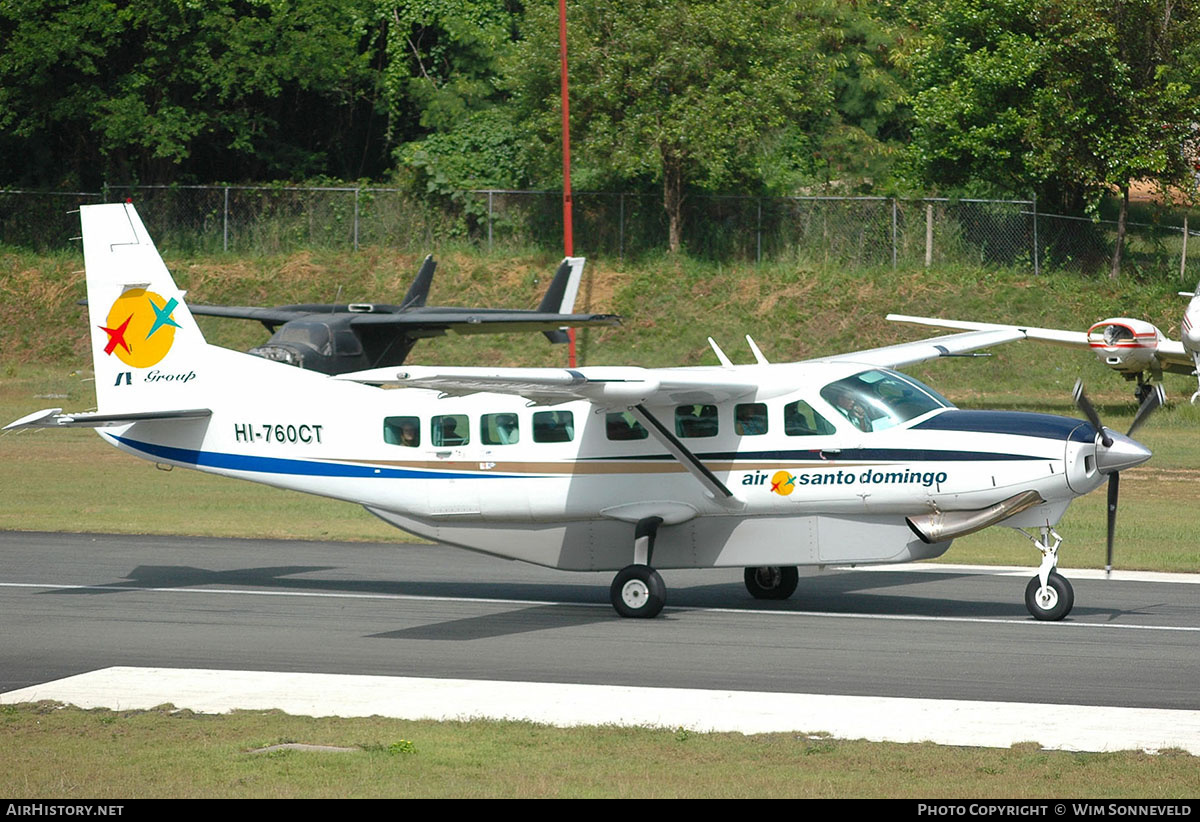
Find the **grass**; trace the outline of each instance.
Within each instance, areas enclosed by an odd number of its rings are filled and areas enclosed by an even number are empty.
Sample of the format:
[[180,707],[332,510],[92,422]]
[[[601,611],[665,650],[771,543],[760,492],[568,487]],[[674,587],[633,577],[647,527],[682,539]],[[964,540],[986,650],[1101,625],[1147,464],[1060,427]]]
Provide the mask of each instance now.
[[[1200,770],[1187,754],[1056,754],[1027,744],[1004,750],[881,744],[792,735],[747,736],[613,728],[563,730],[516,723],[423,723],[381,719],[339,720],[251,712],[215,717],[166,710],[120,713],[25,705],[0,707],[0,796],[21,797],[593,796],[998,797],[1194,797],[1200,790]],[[785,361],[919,338],[927,333],[884,322],[889,311],[1082,329],[1106,315],[1145,317],[1174,335],[1183,306],[1174,278],[1112,283],[1052,272],[1035,281],[1028,273],[958,269],[841,271],[799,265],[723,266],[667,257],[631,264],[590,260],[580,310],[621,312],[626,326],[581,335],[582,364],[690,365],[716,362],[704,338],[712,333],[736,362],[751,360],[741,336],[750,332],[772,360]],[[90,430],[0,435],[0,529],[390,541],[407,539],[355,506],[181,470],[165,473],[105,446]],[[85,346],[81,262],[70,254],[47,257],[0,251],[0,423],[51,405],[81,411],[94,405]],[[1118,532],[1118,568],[1200,571],[1200,411],[1186,404],[1195,378],[1168,376],[1172,401],[1137,436],[1155,451],[1155,460],[1125,476]],[[266,304],[312,301],[391,301],[403,294],[419,259],[376,249],[357,254],[315,252],[271,257],[176,257],[166,262],[195,301]],[[1106,423],[1123,430],[1135,410],[1127,385],[1085,353],[1024,343],[999,348],[991,359],[935,361],[908,369],[964,407],[1013,408],[1073,415],[1071,385],[1082,374]],[[556,261],[534,253],[494,259],[458,250],[442,258],[430,303],[534,306]],[[536,335],[446,337],[420,343],[413,361],[444,364],[561,365],[566,356]],[[1062,525],[1064,567],[1099,567],[1103,564],[1105,504],[1102,489],[1074,503]],[[1035,566],[1034,549],[1010,529],[994,528],[957,542],[945,560]],[[212,342],[242,350],[266,338],[252,323],[202,318],[205,333]],[[350,752],[249,751],[281,742],[340,745]]]
[[[1045,751],[1030,742],[1004,749],[968,749],[837,740],[822,735],[697,733],[681,730],[624,728],[562,729],[520,722],[444,722],[296,717],[273,712],[239,712],[215,717],[161,708],[144,712],[82,711],[41,703],[0,707],[0,736],[7,752],[0,756],[0,794],[8,798],[117,799],[135,797],[287,798],[310,797],[615,798],[719,797],[1043,799],[1047,798],[1186,799],[1200,793],[1200,772],[1193,757],[1175,752],[1153,755],[1131,752],[1096,754]],[[347,749],[274,748],[290,744]]]

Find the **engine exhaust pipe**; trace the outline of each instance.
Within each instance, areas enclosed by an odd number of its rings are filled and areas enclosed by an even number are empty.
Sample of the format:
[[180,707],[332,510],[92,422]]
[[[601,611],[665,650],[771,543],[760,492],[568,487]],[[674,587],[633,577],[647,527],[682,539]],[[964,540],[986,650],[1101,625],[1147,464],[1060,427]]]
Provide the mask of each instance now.
[[951,540],[971,534],[998,523],[1045,501],[1036,490],[1027,490],[986,508],[969,511],[934,512],[906,518],[907,525],[922,541],[928,544]]

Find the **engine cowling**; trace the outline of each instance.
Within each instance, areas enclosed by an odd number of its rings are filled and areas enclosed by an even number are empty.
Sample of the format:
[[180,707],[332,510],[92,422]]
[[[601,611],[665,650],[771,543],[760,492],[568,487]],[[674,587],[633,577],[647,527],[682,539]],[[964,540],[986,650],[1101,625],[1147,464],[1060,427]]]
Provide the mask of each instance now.
[[1181,325],[1181,339],[1185,348],[1191,353],[1200,352],[1200,296],[1192,298],[1185,311]]
[[1096,323],[1088,329],[1088,340],[1090,347],[1102,363],[1120,372],[1130,374],[1140,374],[1150,369],[1160,342],[1164,337],[1157,327],[1145,321],[1131,318],[1109,318]]

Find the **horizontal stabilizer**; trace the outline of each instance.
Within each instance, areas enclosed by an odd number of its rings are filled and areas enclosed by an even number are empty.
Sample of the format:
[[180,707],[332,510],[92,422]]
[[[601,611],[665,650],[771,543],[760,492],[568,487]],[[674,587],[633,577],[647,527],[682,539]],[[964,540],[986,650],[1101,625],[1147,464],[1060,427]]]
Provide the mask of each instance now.
[[119,414],[80,413],[62,414],[60,407],[38,411],[5,426],[3,430],[15,430],[37,428],[75,427],[94,428],[123,425],[141,422],[206,418],[212,415],[211,409],[194,409],[123,413]]

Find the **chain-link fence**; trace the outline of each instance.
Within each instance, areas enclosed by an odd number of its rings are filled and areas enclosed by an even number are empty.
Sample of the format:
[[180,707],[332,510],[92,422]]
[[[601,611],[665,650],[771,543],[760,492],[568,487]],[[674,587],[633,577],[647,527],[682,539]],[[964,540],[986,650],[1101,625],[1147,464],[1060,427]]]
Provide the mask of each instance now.
[[[469,241],[490,250],[562,247],[562,192],[494,190],[462,192],[450,198],[420,198],[400,189],[365,187],[220,186],[126,187],[89,192],[0,191],[0,244],[43,250],[70,248],[79,226],[71,212],[81,204],[133,200],[159,246],[172,251],[199,252],[275,253],[307,248],[393,247],[413,252],[431,252],[444,243]],[[789,261],[850,267],[971,265],[1068,269],[1099,274],[1108,269],[1117,232],[1114,222],[1039,213],[1034,202],[944,198],[688,196],[682,212],[683,242],[688,253],[698,258]],[[577,192],[572,199],[576,254],[623,258],[660,253],[667,247],[667,219],[659,196],[638,193]],[[1121,267],[1143,275],[1176,274],[1187,283],[1200,277],[1200,260],[1193,262],[1200,240],[1190,242],[1186,224],[1129,223]]]

